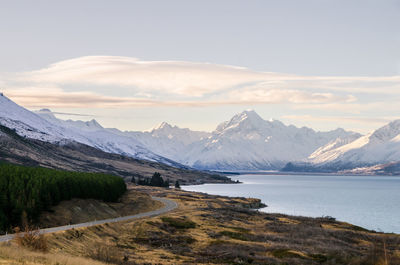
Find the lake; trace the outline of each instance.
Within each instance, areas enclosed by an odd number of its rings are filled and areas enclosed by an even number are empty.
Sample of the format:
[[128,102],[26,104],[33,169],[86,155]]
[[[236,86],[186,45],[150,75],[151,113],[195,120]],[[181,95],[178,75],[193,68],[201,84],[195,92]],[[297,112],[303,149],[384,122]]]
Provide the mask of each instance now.
[[386,176],[329,176],[307,175],[238,175],[230,178],[244,182],[240,184],[211,184],[182,186],[183,190],[201,192],[217,195],[248,197],[260,198],[268,207],[259,210],[270,213],[280,213],[313,217],[330,216],[334,217],[338,220],[348,222],[369,229],[378,231],[400,233],[400,177]]

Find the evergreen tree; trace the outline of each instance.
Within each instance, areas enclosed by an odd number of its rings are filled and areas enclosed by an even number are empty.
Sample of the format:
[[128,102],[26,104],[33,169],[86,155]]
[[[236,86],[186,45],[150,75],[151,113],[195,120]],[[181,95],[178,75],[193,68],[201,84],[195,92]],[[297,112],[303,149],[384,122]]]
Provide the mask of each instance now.
[[162,186],[169,188],[170,182],[170,181],[168,178],[165,182],[164,180],[164,185]]
[[132,175],[131,182],[132,183],[136,183],[135,177],[133,176]]
[[162,178],[160,173],[159,172],[155,172],[152,177],[150,181],[150,186],[164,187],[162,186],[164,186],[164,182]]
[[21,220],[22,214],[26,215],[27,220],[37,221],[41,211],[45,210],[49,210],[51,206],[58,204],[61,200],[68,200],[72,198],[89,198],[98,199],[106,201],[117,201],[120,196],[126,191],[126,185],[122,178],[116,176],[97,173],[92,173],[72,172],[56,170],[45,168],[34,168],[5,164],[0,164],[0,232],[4,232],[8,230],[13,226],[17,226],[21,224]]
[[178,180],[177,179],[175,183],[175,188],[178,189],[182,188],[180,186],[180,184]]

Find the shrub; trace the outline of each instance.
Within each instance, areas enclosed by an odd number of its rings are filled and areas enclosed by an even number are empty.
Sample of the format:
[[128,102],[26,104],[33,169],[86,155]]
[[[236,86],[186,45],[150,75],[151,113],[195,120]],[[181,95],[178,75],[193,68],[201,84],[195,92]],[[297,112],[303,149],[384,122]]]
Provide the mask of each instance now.
[[40,231],[29,226],[26,226],[23,232],[20,231],[20,228],[15,228],[15,232],[16,232],[14,239],[15,242],[20,246],[28,248],[32,250],[46,252],[48,249],[46,236],[42,234],[40,234]]
[[121,254],[118,248],[114,246],[102,244],[98,243],[100,244],[97,244],[91,248],[87,248],[86,250],[87,256],[95,260],[101,261],[101,262],[117,264],[122,264],[128,260],[128,257],[125,255],[121,255]]
[[161,220],[165,223],[177,229],[185,229],[194,228],[196,227],[196,223],[192,221],[184,219],[181,219],[169,217],[162,217]]
[[239,240],[243,241],[247,241],[249,240],[246,235],[246,234],[238,232],[234,232],[225,230],[226,231],[221,231],[219,234],[219,235],[224,236],[230,237],[230,238]]

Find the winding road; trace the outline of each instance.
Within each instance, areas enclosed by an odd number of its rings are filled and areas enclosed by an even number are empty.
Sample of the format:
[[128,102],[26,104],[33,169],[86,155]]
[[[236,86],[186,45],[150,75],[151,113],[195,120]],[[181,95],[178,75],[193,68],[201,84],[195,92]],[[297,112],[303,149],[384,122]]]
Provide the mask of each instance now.
[[[163,203],[164,207],[156,210],[137,214],[128,216],[113,218],[82,223],[62,226],[43,229],[40,229],[40,234],[45,234],[57,232],[70,230],[70,229],[87,227],[104,224],[137,219],[147,217],[152,217],[164,214],[177,208],[178,204],[174,201],[168,199],[157,197],[152,197],[152,199]],[[6,242],[14,238],[14,234],[10,234],[6,235],[0,236],[0,242]]]

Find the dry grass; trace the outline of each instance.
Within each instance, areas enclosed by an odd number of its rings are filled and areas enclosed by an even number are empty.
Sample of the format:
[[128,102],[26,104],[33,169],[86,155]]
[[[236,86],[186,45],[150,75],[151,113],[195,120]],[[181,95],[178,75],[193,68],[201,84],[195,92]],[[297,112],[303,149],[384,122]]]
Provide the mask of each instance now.
[[120,202],[114,203],[107,202],[91,199],[74,199],[67,201],[62,201],[59,205],[52,207],[51,211],[42,213],[40,217],[39,223],[42,228],[59,226],[86,222],[94,220],[99,220],[124,216],[131,215],[143,212],[154,210],[162,207],[162,203],[157,201],[152,200],[148,194],[130,189],[121,197]]
[[112,264],[295,264],[314,264],[393,265],[400,264],[400,235],[376,233],[346,223],[338,222],[331,218],[313,218],[261,213],[248,208],[260,204],[256,199],[231,198],[150,187],[134,187],[139,192],[148,192],[155,196],[165,196],[178,202],[180,208],[163,216],[103,225],[48,235],[49,255],[60,252],[65,255],[87,257]]
[[48,248],[46,236],[42,234],[40,234],[40,231],[28,225],[26,225],[24,231],[20,231],[20,228],[15,228],[15,235],[14,240],[17,244],[18,246],[28,248],[35,251],[47,252]]
[[67,255],[60,253],[50,253],[34,252],[30,250],[23,248],[17,246],[12,244],[2,244],[0,247],[0,264],[3,265],[40,265],[78,265],[105,265],[105,263],[100,262],[87,258],[79,257],[75,257]]

